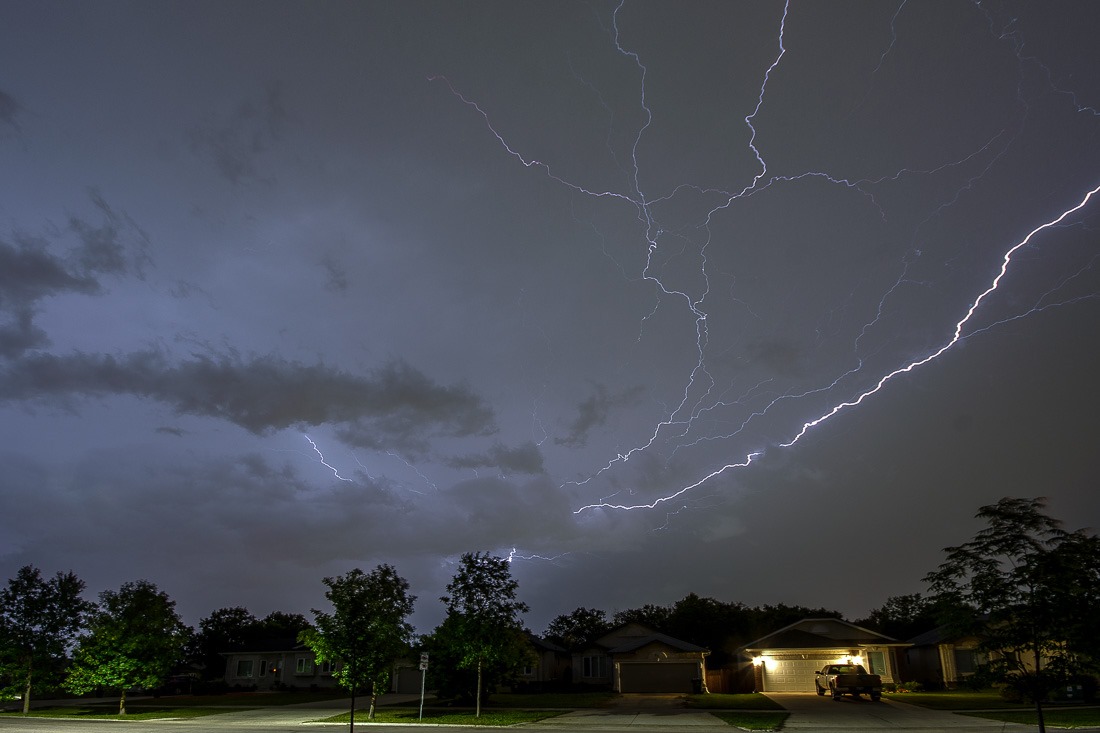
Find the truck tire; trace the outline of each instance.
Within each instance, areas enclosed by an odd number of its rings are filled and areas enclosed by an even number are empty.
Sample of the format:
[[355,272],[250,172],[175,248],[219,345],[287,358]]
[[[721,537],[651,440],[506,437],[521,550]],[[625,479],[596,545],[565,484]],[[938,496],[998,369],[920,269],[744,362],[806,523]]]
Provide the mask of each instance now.
[[879,693],[871,693],[870,697],[872,702],[879,702],[881,699],[881,694]]
[[824,696],[825,694],[825,690],[823,689],[815,682],[815,690],[818,696]]

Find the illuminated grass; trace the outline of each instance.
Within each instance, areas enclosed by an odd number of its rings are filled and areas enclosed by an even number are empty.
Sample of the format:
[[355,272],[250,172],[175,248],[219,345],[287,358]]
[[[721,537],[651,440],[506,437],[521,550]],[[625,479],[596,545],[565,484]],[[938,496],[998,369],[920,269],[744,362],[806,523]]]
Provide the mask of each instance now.
[[[1044,718],[1046,725],[1061,728],[1088,728],[1100,726],[1100,709],[1044,709]],[[1029,712],[1021,710],[1020,711],[986,712],[963,712],[958,714],[1013,723],[1017,723],[1035,726],[1037,722],[1037,716],[1033,709]]]
[[[561,714],[561,711],[503,710],[483,710],[480,718],[477,718],[472,710],[455,711],[442,711],[434,709],[424,711],[423,722],[435,725],[464,725],[505,726],[539,721]],[[356,724],[373,724],[414,723],[420,722],[418,708],[388,708],[376,708],[374,720],[368,721],[366,711],[356,710]],[[349,712],[315,721],[325,723],[348,723],[350,719]]]
[[997,691],[941,691],[937,692],[884,693],[882,697],[895,701],[902,702],[938,710],[977,710],[999,708],[1021,708],[1026,707],[1019,704],[1006,702]]
[[618,696],[614,692],[583,692],[579,693],[493,694],[488,703],[489,708],[520,708],[533,709],[544,708],[583,709],[604,707]]
[[[220,714],[249,708],[170,707],[141,706],[140,712],[128,706],[132,711],[125,715],[118,715],[118,704],[113,705],[64,706],[32,710],[26,717],[93,720],[135,720],[188,719]],[[6,712],[1,714],[3,718],[23,717],[22,712]]]

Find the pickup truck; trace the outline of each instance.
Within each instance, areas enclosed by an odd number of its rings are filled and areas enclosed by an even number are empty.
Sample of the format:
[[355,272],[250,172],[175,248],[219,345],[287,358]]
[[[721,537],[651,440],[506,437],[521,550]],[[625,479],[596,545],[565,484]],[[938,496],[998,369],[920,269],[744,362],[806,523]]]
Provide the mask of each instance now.
[[815,672],[815,685],[816,691],[819,696],[825,695],[827,690],[831,694],[834,700],[839,700],[845,693],[857,697],[862,693],[867,693],[873,701],[879,701],[881,697],[882,685],[880,675],[867,673],[866,669],[861,665],[851,664],[831,664],[825,666],[822,670]]

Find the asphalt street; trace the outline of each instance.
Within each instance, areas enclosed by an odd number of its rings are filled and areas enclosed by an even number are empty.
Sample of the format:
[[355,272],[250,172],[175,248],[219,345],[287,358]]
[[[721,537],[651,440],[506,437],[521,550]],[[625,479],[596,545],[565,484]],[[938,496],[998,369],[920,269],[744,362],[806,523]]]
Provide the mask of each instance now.
[[[1032,727],[969,717],[886,700],[875,703],[865,699],[835,701],[808,693],[786,693],[768,695],[791,713],[783,729],[803,733],[834,733],[838,731],[949,731],[953,733],[990,733],[994,731],[1029,731]],[[186,720],[130,721],[86,721],[5,716],[0,719],[0,731],[24,731],[28,733],[103,733],[118,725],[128,733],[231,733],[235,731],[263,731],[267,733],[300,733],[311,730],[346,730],[346,724],[323,724],[314,721],[348,710],[349,700],[331,700],[300,705],[232,711],[215,716]],[[660,731],[692,733],[729,733],[734,729],[710,713],[680,708],[675,696],[624,696],[615,707],[572,711],[544,721],[516,726],[537,733],[575,731],[579,733]],[[379,733],[408,732],[410,725],[364,724],[363,728]],[[454,731],[456,726],[436,726],[424,724],[416,728]]]

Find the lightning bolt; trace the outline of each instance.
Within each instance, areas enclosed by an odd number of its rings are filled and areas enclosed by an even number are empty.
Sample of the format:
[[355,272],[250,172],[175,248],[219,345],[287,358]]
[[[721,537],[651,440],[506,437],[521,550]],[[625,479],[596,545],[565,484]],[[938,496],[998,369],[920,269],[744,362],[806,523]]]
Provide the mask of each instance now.
[[331,470],[336,478],[342,481],[349,482],[353,482],[352,479],[341,476],[338,470],[333,466],[326,462],[325,458],[315,442],[306,434],[302,433],[304,438],[308,442],[319,457],[319,461],[322,465]]
[[[565,484],[581,486],[652,446],[663,436],[687,437],[696,419],[705,412],[733,404],[716,399],[708,407],[705,403],[718,388],[705,363],[709,335],[705,302],[711,290],[707,256],[712,219],[738,201],[761,193],[773,186],[814,177],[858,192],[870,200],[885,222],[886,214],[868,187],[910,175],[936,175],[974,161],[980,167],[915,227],[913,245],[902,261],[901,273],[881,297],[873,317],[865,324],[853,343],[856,364],[828,384],[779,395],[747,417],[735,431],[724,436],[696,440],[717,440],[741,433],[754,418],[762,416],[781,402],[833,391],[849,376],[864,370],[860,341],[881,321],[888,300],[903,283],[909,283],[910,264],[922,254],[915,239],[924,226],[950,208],[999,161],[1019,133],[1026,113],[1017,118],[1015,132],[1006,127],[969,155],[923,170],[904,169],[882,178],[851,180],[818,170],[791,175],[770,175],[766,158],[757,143],[757,118],[765,103],[770,80],[786,54],[785,37],[790,2],[785,2],[778,25],[777,52],[765,70],[752,110],[742,118],[749,134],[747,145],[758,167],[746,185],[732,193],[680,183],[664,196],[650,198],[642,187],[638,151],[654,117],[647,101],[646,79],[648,71],[639,54],[623,46],[619,30],[619,15],[625,4],[620,2],[611,15],[613,43],[617,52],[632,62],[638,71],[642,120],[630,147],[630,192],[596,190],[560,177],[548,164],[518,152],[493,125],[488,113],[477,103],[462,95],[444,76],[432,76],[428,80],[445,82],[452,95],[477,112],[503,149],[529,169],[540,169],[548,178],[583,196],[622,202],[632,207],[645,231],[646,255],[640,278],[654,285],[656,300],[653,310],[641,319],[639,334],[667,298],[684,304],[694,320],[697,359],[686,380],[679,400],[639,445],[620,452],[587,478]],[[1033,307],[1014,316],[977,328],[971,323],[985,302],[999,289],[1017,253],[1045,231],[1058,226],[1085,207],[1100,189],[1098,185],[1054,218],[1035,227],[1003,253],[999,270],[986,287],[974,297],[944,343],[922,356],[883,373],[869,386],[803,422],[786,440],[769,444],[775,448],[795,447],[809,431],[870,398],[894,380],[936,360],[965,339],[1001,324],[1051,308],[1098,297],[1090,294],[1058,303],[1044,302],[1060,285],[1043,295]],[[701,285],[694,294],[664,281],[659,273],[665,238],[679,236],[664,229],[652,213],[655,204],[669,201],[683,190],[720,198],[720,203],[708,210],[699,227],[707,235],[697,252]],[[623,510],[653,509],[674,501],[723,474],[744,469],[766,456],[764,447],[748,453],[663,496],[646,503],[611,503],[611,497],[577,508],[574,515],[594,509]],[[871,75],[872,81],[893,48],[897,38],[896,25],[908,0],[902,0],[890,20],[891,41]],[[990,13],[979,3],[974,5],[989,18],[992,36],[1010,40],[1020,63],[1022,43],[1014,32],[997,34]],[[1055,86],[1050,69],[1038,62],[1047,73],[1049,86],[1055,93],[1068,94]],[[595,88],[569,65],[578,81],[598,94]],[[1097,113],[1094,109],[1081,104],[1073,97],[1078,112]],[[1027,106],[1018,89],[1018,98],[1025,111]],[[679,509],[666,513],[666,521],[676,513]],[[519,557],[514,548],[508,560]]]

